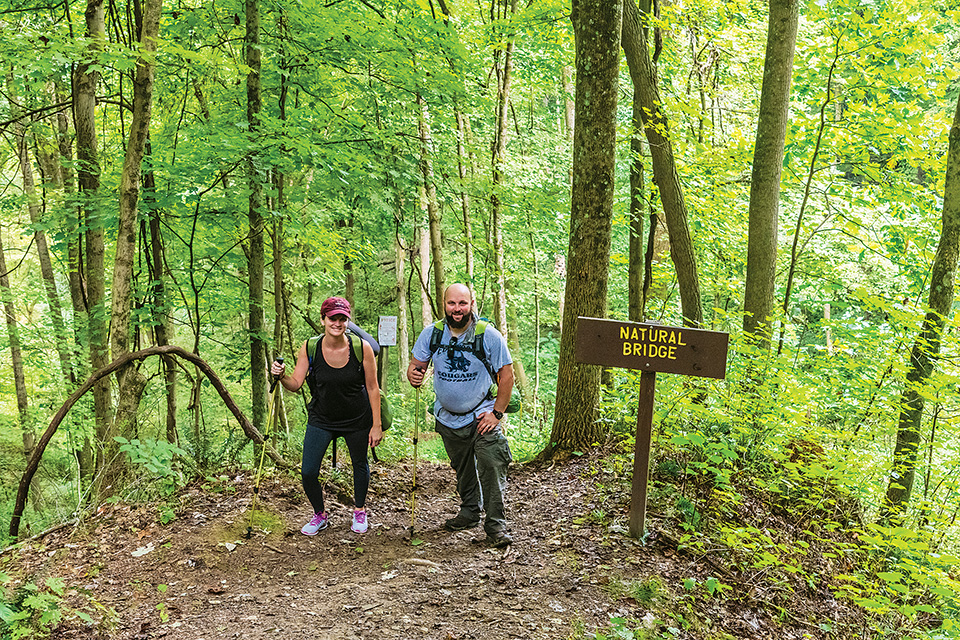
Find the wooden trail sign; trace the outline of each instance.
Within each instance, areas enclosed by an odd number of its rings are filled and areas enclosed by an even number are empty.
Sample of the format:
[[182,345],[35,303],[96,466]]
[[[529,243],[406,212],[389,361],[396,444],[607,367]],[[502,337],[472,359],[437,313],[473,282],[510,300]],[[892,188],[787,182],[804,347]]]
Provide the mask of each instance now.
[[574,357],[580,363],[641,370],[641,375],[629,526],[630,536],[640,538],[644,529],[655,389],[656,373],[660,372],[723,379],[725,375],[728,344],[728,333],[647,323],[636,323],[584,317],[578,317]]

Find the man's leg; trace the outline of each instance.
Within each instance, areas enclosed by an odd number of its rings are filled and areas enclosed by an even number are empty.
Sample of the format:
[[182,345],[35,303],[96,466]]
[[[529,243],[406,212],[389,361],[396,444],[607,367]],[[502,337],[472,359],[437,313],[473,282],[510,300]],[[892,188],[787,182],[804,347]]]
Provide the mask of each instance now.
[[484,529],[488,536],[495,537],[505,532],[506,524],[503,496],[506,490],[507,480],[507,469],[512,457],[507,440],[498,428],[493,432],[476,436],[475,445],[476,464],[483,497],[483,505],[486,513]]
[[[460,511],[452,528],[470,528],[480,521],[481,494],[473,443],[473,437],[476,432],[476,423],[459,429],[451,429],[437,422],[435,429],[441,436],[452,467],[456,474],[457,484],[457,491],[461,500]],[[459,526],[461,524],[470,526]]]

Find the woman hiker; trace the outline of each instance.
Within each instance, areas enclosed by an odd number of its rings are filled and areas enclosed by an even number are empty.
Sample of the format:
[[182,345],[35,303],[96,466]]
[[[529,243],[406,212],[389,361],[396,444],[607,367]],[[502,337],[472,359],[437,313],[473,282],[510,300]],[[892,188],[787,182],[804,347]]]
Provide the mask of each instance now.
[[[313,397],[308,406],[308,421],[304,438],[301,474],[304,490],[313,508],[314,514],[301,530],[304,535],[313,535],[328,526],[328,514],[325,510],[322,486],[318,478],[321,462],[330,443],[337,437],[344,437],[352,461],[355,505],[351,529],[357,533],[365,533],[369,527],[365,505],[370,477],[367,449],[378,445],[383,437],[380,421],[380,392],[373,349],[367,342],[347,333],[347,325],[351,315],[350,303],[341,297],[330,297],[321,304],[321,311],[324,333],[308,355],[308,340],[300,348],[293,374],[284,375],[285,365],[276,361],[271,365],[271,372],[288,391],[296,392],[306,381]],[[353,347],[353,340],[362,344],[362,363],[358,358]]]

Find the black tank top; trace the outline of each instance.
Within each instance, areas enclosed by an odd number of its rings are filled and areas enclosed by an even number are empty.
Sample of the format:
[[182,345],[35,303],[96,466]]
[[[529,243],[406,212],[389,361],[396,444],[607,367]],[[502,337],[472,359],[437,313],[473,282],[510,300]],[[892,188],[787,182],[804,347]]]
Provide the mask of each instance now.
[[323,358],[322,337],[317,344],[308,378],[312,399],[308,406],[308,424],[332,431],[349,432],[372,428],[372,413],[366,389],[364,384],[365,380],[361,362],[357,358],[351,344],[348,349],[349,355],[346,365],[340,368],[332,368]]

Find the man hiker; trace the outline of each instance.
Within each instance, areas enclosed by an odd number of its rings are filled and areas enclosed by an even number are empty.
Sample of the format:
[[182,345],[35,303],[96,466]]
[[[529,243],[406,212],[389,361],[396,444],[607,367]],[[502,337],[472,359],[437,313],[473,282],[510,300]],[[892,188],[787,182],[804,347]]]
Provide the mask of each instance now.
[[514,382],[512,360],[504,338],[496,329],[474,315],[472,291],[465,284],[451,284],[444,293],[445,320],[424,328],[414,346],[407,376],[412,386],[419,387],[423,382],[428,364],[434,362],[434,378],[436,431],[440,434],[455,473],[461,503],[458,515],[445,521],[444,528],[450,531],[470,529],[480,525],[481,505],[485,513],[484,526],[487,544],[499,548],[509,546],[513,539],[507,534],[503,497],[506,487],[506,470],[512,458],[508,442],[501,431],[500,424],[510,399]]

